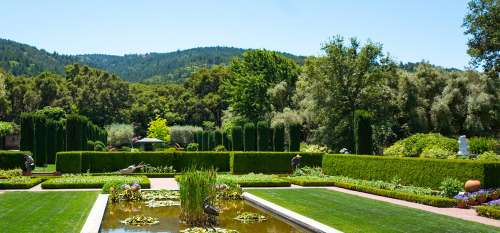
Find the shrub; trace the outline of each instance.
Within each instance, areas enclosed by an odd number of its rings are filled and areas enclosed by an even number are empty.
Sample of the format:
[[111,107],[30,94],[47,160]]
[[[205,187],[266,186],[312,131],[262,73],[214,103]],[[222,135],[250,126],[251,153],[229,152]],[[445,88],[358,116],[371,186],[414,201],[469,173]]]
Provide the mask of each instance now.
[[230,161],[231,171],[234,174],[243,174],[252,172],[257,173],[289,173],[291,170],[291,160],[295,155],[300,154],[302,158],[300,166],[320,166],[323,153],[309,153],[297,152],[293,153],[289,152],[232,152]]
[[34,178],[22,176],[17,176],[19,177],[14,177],[7,179],[1,179],[0,182],[0,189],[28,189],[42,182],[43,180],[39,178]]
[[213,147],[215,148],[220,145],[223,145],[223,132],[220,130],[216,130],[213,132],[214,136],[214,145]]
[[216,142],[215,137],[216,139],[215,131],[211,130],[213,131],[209,131],[208,137],[209,139],[208,145],[208,149],[206,150],[213,150],[215,148],[216,144],[215,144]]
[[31,152],[23,151],[4,151],[0,150],[0,169],[11,169],[20,168],[24,169],[25,168],[24,161],[24,154],[30,154],[31,156]]
[[496,139],[492,138],[484,137],[471,137],[469,140],[469,149],[471,153],[476,154],[481,154],[488,151],[495,151],[496,149],[496,145],[499,144]]
[[256,143],[257,138],[255,126],[253,123],[246,123],[244,126],[244,150],[247,151],[256,151],[257,149]]
[[47,164],[47,141],[48,143],[47,136],[48,136],[47,129],[46,120],[44,116],[39,114],[35,114],[34,121],[35,130],[34,141],[34,151],[33,155],[37,166],[42,166],[46,164]]
[[290,186],[290,182],[284,179],[282,179],[275,175],[271,175],[257,174],[252,173],[244,175],[219,175],[216,180],[220,183],[235,183],[243,187],[286,187]]
[[225,149],[224,145],[219,145],[217,146],[213,149],[213,150],[217,152],[221,152],[226,151],[226,147]]
[[169,133],[169,129],[167,120],[157,116],[156,118],[148,123],[148,130],[147,137],[160,139],[166,142],[169,142],[171,138]]
[[82,153],[80,152],[60,152],[56,154],[56,170],[62,173],[78,173],[82,172]]
[[[394,153],[399,153],[401,145],[403,148],[402,155],[397,157],[419,157],[422,152],[425,148],[432,148],[430,147],[439,148],[454,153],[458,151],[458,145],[457,140],[450,138],[445,137],[439,134],[434,133],[424,134],[419,133],[413,135],[409,137],[396,142],[393,146],[396,146],[396,148],[388,148],[384,151],[384,155],[391,155],[394,156]],[[388,154],[385,152],[389,152]]]
[[122,189],[123,185],[128,184],[121,180],[112,180],[114,181],[109,181],[107,182],[103,185],[101,193],[104,194],[110,194],[110,189],[112,188],[117,191],[119,191]]
[[20,149],[23,151],[28,151],[33,152],[34,150],[34,123],[33,114],[29,113],[22,113],[21,116],[21,134]]
[[448,177],[455,178],[462,182],[472,179],[479,179],[484,187],[496,187],[500,186],[500,163],[496,162],[482,162],[462,160],[415,159],[411,158],[398,158],[374,156],[356,155],[325,155],[323,158],[323,172],[328,175],[341,175],[359,179],[370,180],[380,180],[389,181],[396,176],[400,177],[403,184],[434,188],[438,188],[443,180]]
[[440,187],[439,188],[444,196],[449,197],[453,197],[463,190],[464,183],[454,178],[445,178],[441,183]]
[[175,159],[174,168],[178,171],[182,171],[187,169],[191,167],[202,168],[213,168],[220,172],[226,172],[230,170],[229,161],[229,156],[230,158],[229,152],[175,152]]
[[487,151],[481,154],[477,157],[477,160],[482,161],[500,161],[500,155],[498,155],[495,153],[491,151]]
[[187,151],[198,151],[199,147],[199,144],[197,143],[189,143],[186,148]]
[[104,143],[100,141],[96,141],[94,142],[94,146],[93,150],[96,151],[106,151],[106,147]]
[[144,176],[92,176],[75,175],[71,176],[65,176],[58,178],[50,179],[42,183],[42,189],[55,189],[78,188],[102,188],[106,183],[111,182],[121,182],[129,184],[136,183],[140,184],[142,188],[150,188],[150,182],[148,178]]
[[354,132],[355,150],[356,154],[373,154],[372,128],[371,123],[372,113],[362,110],[357,110],[354,114]]
[[273,129],[273,145],[274,151],[278,152],[282,152],[285,151],[285,141],[284,143],[285,137],[285,129],[283,124],[277,124]]
[[235,151],[242,151],[244,150],[243,137],[243,131],[241,126],[236,126],[231,129],[232,139],[232,143],[233,147],[232,150]]
[[85,147],[82,143],[82,139],[84,134],[84,125],[88,121],[85,117],[74,114],[69,114],[71,115],[67,115],[66,124],[66,150],[71,151],[76,151],[81,150]]
[[288,131],[289,141],[288,139],[289,144],[288,151],[292,152],[296,151],[300,151],[300,137],[301,125],[297,123],[290,123],[288,126]]
[[195,138],[197,137],[197,133],[202,131],[204,130],[200,127],[187,125],[185,126],[172,126],[169,131],[171,139],[171,143],[175,144],[176,143],[177,143],[183,146],[187,145],[196,141]]
[[202,151],[206,151],[209,150],[209,139],[210,135],[209,131],[203,131],[202,138]]
[[308,144],[303,143],[302,145],[301,143],[301,152],[309,152],[324,153],[328,153],[330,150],[329,151],[328,147],[320,145]]
[[272,132],[268,123],[264,121],[261,121],[257,123],[257,146],[258,151],[271,151],[273,150],[272,141]]
[[232,145],[229,135],[228,136],[227,132],[223,132],[223,136],[222,134],[223,139],[223,143],[224,147],[228,150],[231,150],[232,146]]
[[423,150],[420,156],[420,157],[425,158],[445,159],[452,159],[456,158],[456,153],[452,152],[433,146],[432,147],[428,147]]
[[108,144],[115,146],[130,145],[131,142],[134,135],[134,129],[132,125],[126,124],[112,124],[105,127],[108,136],[107,141]]
[[404,157],[404,147],[400,140],[391,146],[384,149],[383,154],[383,155],[387,156],[398,157]]
[[195,143],[199,144],[197,145],[200,146],[201,146],[203,142],[203,131],[196,131],[195,134]]
[[484,206],[479,206],[475,208],[476,211],[478,215],[490,218],[496,219],[500,219],[500,207],[496,206],[490,206],[486,205]]

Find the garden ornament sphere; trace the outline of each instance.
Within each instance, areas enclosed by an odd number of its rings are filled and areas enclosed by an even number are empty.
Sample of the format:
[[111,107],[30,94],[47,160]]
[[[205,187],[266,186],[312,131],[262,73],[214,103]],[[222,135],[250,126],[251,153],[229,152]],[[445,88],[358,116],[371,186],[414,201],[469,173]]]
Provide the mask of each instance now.
[[474,192],[479,190],[480,188],[480,184],[481,184],[479,180],[469,180],[465,183],[464,188],[466,192]]

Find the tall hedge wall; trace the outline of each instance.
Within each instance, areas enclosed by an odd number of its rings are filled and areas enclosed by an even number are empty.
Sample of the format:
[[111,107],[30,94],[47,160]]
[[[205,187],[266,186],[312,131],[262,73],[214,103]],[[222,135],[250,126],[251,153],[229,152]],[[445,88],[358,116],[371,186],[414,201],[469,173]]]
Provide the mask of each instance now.
[[401,179],[402,183],[411,185],[438,188],[442,180],[448,177],[452,177],[464,182],[470,179],[479,179],[484,187],[500,187],[500,162],[484,162],[460,160],[430,159],[401,158],[383,157],[363,155],[325,155],[323,158],[323,171],[329,175],[341,175],[359,179],[372,180],[380,180],[389,181],[397,176]]
[[242,151],[244,150],[243,135],[243,130],[241,126],[236,126],[231,129],[232,139],[232,150],[235,151]]
[[209,149],[209,141],[210,133],[207,131],[203,131],[202,138],[201,150],[204,151],[210,150]]
[[30,151],[30,152],[34,151],[34,123],[33,114],[29,113],[22,113],[21,116],[21,134],[20,149],[23,151]]
[[33,153],[36,166],[42,166],[46,164],[47,164],[47,152],[48,133],[46,121],[45,117],[40,114],[35,114],[34,121],[35,134],[34,137],[34,149]]
[[229,172],[229,158],[230,152],[175,152],[174,167],[177,171],[181,172],[187,169],[192,166],[199,168],[214,168],[221,172]]
[[257,173],[287,173],[291,172],[291,159],[298,154],[302,155],[301,166],[321,167],[322,162],[322,157],[323,153],[289,152],[232,152],[230,160],[231,172],[234,174],[244,174],[252,172]]
[[31,156],[31,152],[27,151],[1,151],[0,149],[0,169],[12,169],[19,168],[24,170],[24,154],[30,154]]
[[221,130],[215,130],[214,133],[214,141],[215,141],[214,145],[215,145],[214,147],[221,145],[223,145],[223,134]]
[[294,152],[292,151],[300,151],[300,137],[301,125],[296,123],[291,123],[288,125],[289,141],[288,139],[289,145],[288,151]]
[[255,126],[253,123],[246,123],[244,126],[244,150],[247,151],[256,151],[257,149],[257,144],[256,146],[257,140],[257,136]]
[[279,124],[272,129],[273,131],[273,150],[277,152],[281,152],[285,151],[285,140],[284,142],[285,136],[285,129],[283,124]]
[[222,138],[223,140],[223,144],[226,149],[230,151],[231,149],[232,151],[232,145],[229,135],[228,136],[227,132],[223,132]]
[[357,154],[367,154],[369,155],[373,153],[372,128],[371,122],[372,116],[370,112],[362,110],[355,111],[354,130],[355,152]]
[[261,121],[257,123],[257,150],[260,151],[273,151],[272,138],[272,132],[268,123],[263,121]]

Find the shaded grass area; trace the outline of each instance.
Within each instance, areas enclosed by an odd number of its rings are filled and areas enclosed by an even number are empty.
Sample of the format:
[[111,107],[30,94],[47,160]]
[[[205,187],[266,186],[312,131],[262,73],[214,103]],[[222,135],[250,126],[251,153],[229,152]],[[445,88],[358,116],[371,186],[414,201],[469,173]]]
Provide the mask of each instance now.
[[306,216],[344,232],[437,232],[500,232],[500,228],[481,224],[410,208],[400,206],[392,204],[325,189],[254,189],[246,191],[279,205]]
[[47,232],[80,232],[81,229],[97,197],[98,192],[9,192],[0,194],[0,220],[1,232],[9,233],[32,232],[42,233]]
[[47,166],[45,167],[37,167],[39,166],[35,167],[35,169],[31,172],[36,173],[49,173],[54,172],[56,171],[56,167],[55,164],[47,164]]

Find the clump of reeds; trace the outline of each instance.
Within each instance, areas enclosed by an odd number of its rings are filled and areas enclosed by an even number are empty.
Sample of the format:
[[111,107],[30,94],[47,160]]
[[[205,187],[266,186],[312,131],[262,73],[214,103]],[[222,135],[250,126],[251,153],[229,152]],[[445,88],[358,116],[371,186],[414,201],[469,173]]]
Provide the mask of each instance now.
[[216,172],[214,169],[204,170],[196,170],[196,168],[190,168],[179,178],[181,209],[181,220],[190,226],[206,226],[209,217],[204,212],[204,204],[205,200],[209,205],[214,205],[216,194],[215,186],[216,182]]

